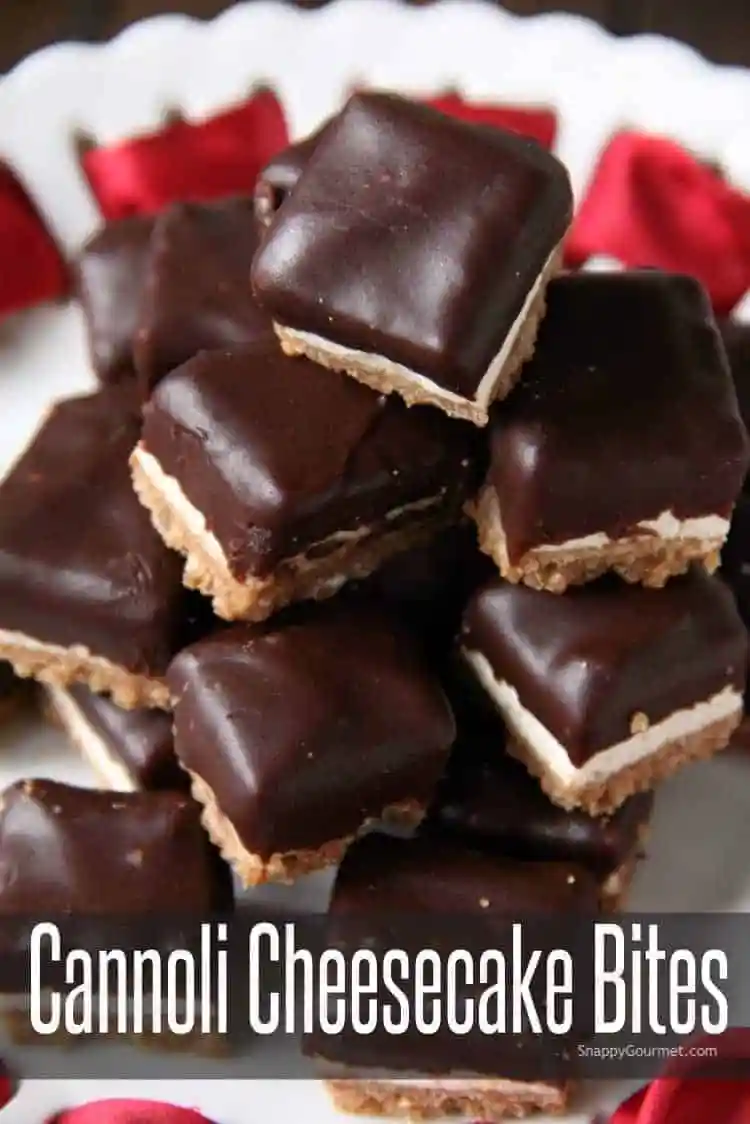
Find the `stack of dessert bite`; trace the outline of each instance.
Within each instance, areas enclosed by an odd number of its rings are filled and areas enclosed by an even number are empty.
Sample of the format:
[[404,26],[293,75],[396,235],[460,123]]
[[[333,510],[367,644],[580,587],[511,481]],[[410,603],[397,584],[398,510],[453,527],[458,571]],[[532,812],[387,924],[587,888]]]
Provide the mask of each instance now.
[[[23,781],[0,810],[0,849],[13,851],[18,878],[0,889],[0,914],[28,907],[43,868],[27,857],[53,840],[73,858],[60,871],[55,901],[69,912],[90,910],[97,892],[84,871],[86,853],[95,850],[104,911],[151,909],[179,830],[186,846],[209,846],[164,811],[170,799],[197,818],[244,885],[293,878],[341,860],[331,908],[365,895],[375,914],[400,899],[421,915],[455,912],[585,914],[620,905],[648,827],[654,783],[683,764],[725,747],[741,717],[748,642],[732,596],[714,572],[750,457],[727,362],[706,296],[692,279],[652,271],[561,276],[561,247],[573,213],[569,178],[557,159],[527,139],[454,119],[393,95],[366,93],[264,170],[253,198],[173,206],[159,216],[111,224],[86,244],[80,259],[80,292],[100,391],[56,405],[0,490],[0,657],[44,683],[52,710],[110,789],[131,789],[128,799]],[[474,1071],[473,1078],[335,1080],[333,1095],[346,1110],[402,1114],[470,1113],[488,1120],[566,1105],[567,1082],[505,1078],[436,1045],[430,1069]],[[217,865],[205,862],[185,898],[198,911],[221,889]],[[364,826],[387,819],[418,829],[413,838],[360,834]],[[413,1071],[425,1054],[399,1041],[399,1067]],[[132,863],[140,821],[154,861]],[[106,833],[115,802],[125,829]],[[327,1060],[346,1064],[346,1055],[330,1040]],[[372,1070],[385,1068],[373,1045]]]

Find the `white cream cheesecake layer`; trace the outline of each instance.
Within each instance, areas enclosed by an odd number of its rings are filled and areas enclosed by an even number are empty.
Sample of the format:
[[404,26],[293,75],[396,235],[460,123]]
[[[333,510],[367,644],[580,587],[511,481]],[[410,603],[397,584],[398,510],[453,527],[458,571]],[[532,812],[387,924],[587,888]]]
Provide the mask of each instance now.
[[132,453],[132,459],[137,462],[139,468],[192,535],[199,539],[202,549],[223,566],[227,568],[227,561],[223,549],[214,534],[207,527],[205,517],[187,498],[176,478],[166,474],[156,458],[139,445]]
[[[229,572],[228,561],[221,545],[213,532],[208,529],[204,515],[192,503],[185,494],[176,478],[165,473],[157,459],[140,445],[132,452],[132,459],[190,534],[198,540],[202,549]],[[356,529],[335,532],[319,542],[310,545],[305,549],[312,552],[321,548],[331,549],[366,538],[374,532],[368,525]],[[437,507],[444,501],[444,491],[435,496],[428,497],[386,512],[382,518],[384,523],[392,522],[406,514],[416,514]],[[306,560],[304,553],[287,560],[293,562],[298,558],[301,564],[314,565],[314,559]],[[346,580],[343,575],[339,580],[341,585]]]
[[559,782],[572,790],[604,781],[630,766],[658,752],[666,745],[741,711],[743,706],[743,695],[732,686],[728,686],[710,698],[674,712],[666,718],[629,738],[597,753],[580,767],[573,765],[565,748],[534,714],[523,706],[514,687],[505,681],[497,679],[489,662],[480,652],[464,649],[463,655],[502,714],[511,733],[517,735],[530,749],[547,774],[553,774]]
[[114,755],[100,733],[95,730],[83,713],[70,693],[57,685],[47,684],[45,689],[54,710],[70,739],[94,770],[98,778],[114,791],[128,792],[137,791],[138,787],[128,770]]
[[483,409],[487,409],[494,397],[493,392],[499,376],[509,359],[520,333],[540,292],[551,265],[559,250],[557,245],[550,255],[528,293],[520,312],[510,329],[500,349],[491,362],[482,378],[473,398],[450,391],[427,377],[403,365],[378,354],[346,347],[312,333],[292,328],[279,322],[285,336],[291,340],[313,348],[334,357],[344,369],[350,366],[375,375],[384,375],[394,380],[408,381],[419,387],[426,395],[462,406],[468,399]]
[[529,553],[536,554],[554,554],[562,551],[577,550],[602,549],[615,543],[630,540],[642,533],[647,536],[653,536],[666,540],[696,539],[716,542],[717,546],[724,542],[729,530],[730,520],[715,514],[679,520],[671,511],[664,511],[656,519],[639,521],[628,534],[619,539],[614,539],[605,533],[599,532],[555,544],[541,544],[530,548]]
[[469,1094],[473,1093],[516,1094],[528,1095],[533,1092],[546,1093],[554,1083],[537,1082],[531,1081],[527,1082],[498,1078],[406,1078],[402,1079],[388,1078],[368,1078],[364,1079],[377,1081],[378,1086],[420,1090],[431,1090]]

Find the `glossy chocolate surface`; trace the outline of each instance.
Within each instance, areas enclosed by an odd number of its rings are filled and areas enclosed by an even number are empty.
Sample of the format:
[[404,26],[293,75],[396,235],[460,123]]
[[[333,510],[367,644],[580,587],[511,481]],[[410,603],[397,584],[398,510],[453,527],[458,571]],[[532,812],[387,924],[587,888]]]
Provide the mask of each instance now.
[[67,399],[56,404],[26,451],[0,486],[0,628],[21,632],[44,643],[65,646],[80,645],[136,673],[162,675],[184,632],[180,559],[163,544],[134,493],[127,460],[140,434],[140,413],[134,386],[110,386],[95,394]]
[[146,280],[143,307],[135,347],[135,359],[142,391],[145,397],[163,376],[202,350],[219,349],[263,339],[275,339],[269,316],[256,305],[250,286],[250,267],[259,243],[259,231],[251,198],[236,198],[210,203],[177,203],[166,210],[156,223]]
[[235,625],[187,649],[176,658],[167,675],[175,699],[175,749],[183,766],[204,779],[247,850],[264,858],[293,849],[314,849],[355,832],[367,817],[376,816],[389,804],[410,800],[426,804],[443,769],[455,731],[450,705],[409,638],[381,613],[327,605],[325,613],[311,612],[299,621],[278,629]]
[[18,689],[23,685],[23,681],[17,677],[11,664],[4,660],[0,660],[0,704],[15,694]]
[[134,378],[133,346],[141,305],[146,268],[154,222],[153,217],[135,216],[107,224],[88,241],[82,249],[77,265],[77,289],[84,313],[93,367],[100,382],[109,383]]
[[478,550],[476,527],[468,519],[443,530],[426,544],[394,555],[366,579],[346,587],[354,594],[386,606],[420,638],[431,656],[439,660],[450,654],[466,602],[473,591],[497,571],[487,555]]
[[159,710],[151,709],[126,710],[118,706],[107,697],[93,692],[83,685],[72,685],[66,689],[83,718],[103,742],[110,754],[123,765],[138,788],[150,790],[182,790],[188,787],[189,781],[185,772],[179,766],[173,750],[172,715]]
[[254,207],[257,220],[264,225],[269,224],[287,197],[295,188],[319,140],[325,126],[302,140],[289,146],[273,157],[259,175],[254,190]]
[[744,689],[747,658],[747,635],[726,584],[696,566],[687,576],[673,579],[661,590],[652,590],[607,577],[559,596],[496,580],[483,587],[471,599],[464,615],[462,642],[465,649],[483,654],[497,677],[515,687],[521,703],[560,741],[577,767],[599,751],[631,738],[631,718],[640,711],[654,724],[680,709],[707,699],[728,686]]
[[568,862],[528,863],[492,856],[456,840],[438,839],[423,835],[407,840],[379,833],[371,833],[356,841],[348,850],[338,872],[330,908],[332,914],[340,916],[360,912],[387,915],[454,914],[468,918],[485,914],[508,914],[518,918],[528,915],[567,912],[596,913],[598,896],[596,879],[576,865]]
[[145,410],[144,445],[203,515],[221,545],[235,577],[268,574],[281,559],[300,553],[334,533],[372,525],[393,510],[418,501],[442,495],[440,505],[458,512],[474,481],[473,454],[478,441],[473,427],[426,407],[406,408],[399,399],[379,395],[344,375],[327,371],[302,358],[287,358],[275,344],[200,355],[162,381]]
[[698,283],[687,277],[644,271],[631,273],[582,273],[555,280],[548,289],[547,309],[534,354],[509,400],[492,408],[490,425],[491,465],[489,478],[497,493],[510,559],[516,562],[528,548],[603,532],[614,538],[627,535],[636,523],[670,512],[679,519],[714,514],[728,517],[747,468],[749,451],[727,365],[708,300]]
[[[467,949],[478,960],[485,949],[499,949],[511,962],[511,923],[520,921],[528,947],[541,950],[566,942],[574,933],[590,935],[590,920],[598,914],[597,881],[583,868],[567,863],[524,863],[498,858],[453,841],[419,837],[408,841],[371,833],[351,845],[338,872],[329,913],[329,938],[351,954],[361,947],[372,947],[382,955],[388,948],[402,948],[414,958],[424,948],[436,949],[445,962],[456,948]],[[364,1038],[346,1027],[341,1035],[315,1035],[309,1051],[364,1076],[376,1069],[385,1077],[388,1072],[457,1077],[474,1074],[549,1080],[560,1074],[561,1040],[514,1033],[509,1021],[505,1033],[488,1036],[475,1027],[464,1034],[453,1033],[444,1018],[432,1034],[420,1033],[413,1024],[400,1035],[388,1034],[381,1025]],[[539,972],[531,988],[540,1010],[544,1009],[545,985]],[[461,979],[456,993],[478,996],[482,988],[467,987]],[[413,994],[410,978],[400,977],[408,994]]]
[[114,793],[78,788],[42,779],[18,782],[3,793],[0,809],[0,915],[52,916],[64,914],[113,915],[184,913],[206,913],[229,903],[226,870],[207,841],[200,820],[200,809],[188,796],[177,793]]
[[278,322],[347,347],[381,355],[431,379],[445,389],[472,399],[490,364],[499,351],[546,262],[569,226],[572,204],[569,180],[563,165],[533,142],[498,130],[459,121],[392,94],[356,94],[325,131],[295,189],[274,222],[253,266],[253,284],[258,298]]
[[737,395],[741,415],[746,428],[750,429],[750,325],[725,318],[720,324],[721,332],[724,342]]
[[604,878],[636,855],[640,833],[650,820],[654,798],[651,792],[634,795],[609,817],[593,817],[576,810],[569,812],[552,803],[524,766],[505,752],[506,735],[502,718],[479,686],[470,681],[468,672],[460,678],[455,677],[449,692],[459,731],[445,776],[440,784],[423,830],[433,835],[446,834],[503,857],[522,860],[573,862],[582,865],[596,877]]

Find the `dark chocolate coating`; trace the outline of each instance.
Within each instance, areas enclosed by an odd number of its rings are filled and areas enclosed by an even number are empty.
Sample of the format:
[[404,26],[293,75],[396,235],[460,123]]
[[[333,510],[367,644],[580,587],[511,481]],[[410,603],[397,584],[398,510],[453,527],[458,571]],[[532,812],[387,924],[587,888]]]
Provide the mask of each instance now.
[[384,605],[413,631],[421,641],[431,657],[439,662],[450,656],[464,607],[471,593],[497,571],[490,558],[479,550],[475,525],[467,519],[443,530],[428,543],[394,555],[366,579],[351,584],[348,588],[353,595]]
[[493,406],[490,425],[491,465],[489,477],[497,493],[510,560],[515,562],[531,547],[604,532],[613,538],[627,535],[637,523],[669,511],[679,518],[717,514],[727,518],[743,481],[750,454],[726,360],[706,293],[694,279],[652,271],[625,273],[580,273],[555,280],[548,288],[547,309],[532,359],[524,368],[519,384],[507,402]]
[[168,792],[118,793],[89,790],[41,779],[18,782],[3,793],[0,808],[0,916],[50,916],[65,915],[206,914],[229,903],[226,870],[208,843],[200,821],[200,808],[186,795]]
[[256,218],[262,225],[268,225],[289,194],[294,190],[324,130],[324,126],[302,140],[289,146],[273,157],[261,172],[257,179],[254,191],[254,206]]
[[143,445],[178,482],[189,500],[202,512],[221,545],[235,577],[269,574],[281,559],[300,553],[333,533],[373,524],[394,509],[443,493],[442,505],[457,514],[474,482],[475,427],[451,420],[427,406],[407,409],[399,399],[379,395],[344,375],[323,369],[305,359],[286,357],[275,344],[199,355],[163,380],[145,410]]
[[360,913],[385,916],[432,914],[438,916],[452,914],[468,918],[492,914],[504,914],[517,917],[569,912],[593,915],[598,912],[598,887],[596,878],[575,864],[566,862],[528,863],[493,856],[456,840],[420,835],[408,840],[380,833],[370,833],[354,842],[347,852],[339,869],[329,910],[335,917]]
[[257,306],[250,287],[250,268],[260,240],[252,198],[241,197],[209,203],[176,203],[166,210],[155,224],[140,321],[135,344],[135,360],[142,392],[145,398],[164,375],[203,350],[218,349],[275,337],[269,316]]
[[314,849],[355,832],[368,817],[378,816],[386,806],[406,800],[426,804],[444,767],[455,730],[452,713],[437,680],[432,676],[408,636],[388,621],[384,614],[328,605],[326,613],[313,612],[303,620],[280,629],[233,626],[181,652],[169,669],[168,681],[175,698],[175,750],[184,767],[204,779],[247,850],[264,858],[292,849]]
[[83,685],[68,686],[68,691],[86,721],[102,739],[111,753],[126,769],[138,788],[149,790],[184,790],[190,785],[187,774],[180,768],[174,753],[171,715],[156,709],[127,710],[118,706],[107,697],[93,692]]
[[652,792],[640,793],[630,798],[609,817],[594,817],[578,810],[566,811],[552,803],[524,766],[505,752],[506,734],[502,718],[478,685],[455,680],[449,691],[458,727],[458,734],[445,775],[439,786],[423,830],[435,834],[448,834],[464,840],[468,844],[511,859],[578,863],[598,878],[605,878],[636,855],[640,833],[650,820],[654,799]]
[[696,566],[687,576],[672,579],[663,589],[656,591],[608,577],[558,596],[495,580],[474,594],[464,615],[462,643],[466,649],[484,654],[498,679],[506,681],[517,690],[521,702],[565,747],[574,765],[580,766],[597,752],[631,738],[631,718],[641,711],[653,723],[706,699],[729,686],[744,690],[747,658],[747,636],[731,594],[722,581]]
[[145,275],[154,220],[148,216],[133,216],[106,225],[83,246],[77,265],[77,291],[83,309],[93,367],[100,382],[109,383],[134,378],[133,344],[140,311]]
[[165,547],[133,491],[127,459],[140,434],[140,412],[133,385],[109,386],[95,394],[67,399],[56,404],[31,443],[0,487],[0,628],[18,631],[45,643],[65,646],[80,645],[135,673],[162,675],[182,635],[184,598],[179,557]]
[[[745,627],[750,634],[750,497],[744,491],[735,505],[729,535],[722,551],[720,576],[726,583],[734,595],[737,607]],[[747,713],[750,704],[750,666],[745,694],[745,708]],[[746,739],[750,738],[750,730],[744,729],[741,735]]]
[[750,325],[725,318],[720,324],[722,336],[724,342],[737,395],[740,413],[746,428],[750,429]]
[[23,681],[17,677],[11,664],[4,660],[0,660],[0,704],[16,693]]
[[259,300],[280,324],[314,333],[338,344],[388,357],[451,391],[471,399],[518,316],[533,285],[570,223],[573,196],[564,166],[534,142],[515,135],[450,118],[433,109],[390,94],[355,94],[326,130],[297,185],[271,227],[253,265],[253,285]]
[[[511,923],[523,923],[523,938],[531,948],[574,947],[584,933],[590,944],[590,922],[598,913],[597,882],[586,870],[569,863],[522,863],[491,856],[451,840],[420,837],[408,841],[372,833],[356,841],[347,852],[338,873],[329,913],[329,939],[351,955],[360,947],[370,947],[382,955],[388,948],[403,948],[413,959],[424,947],[436,950],[445,964],[456,948],[467,949],[477,962],[485,949],[498,949],[511,961]],[[371,1070],[453,1077],[476,1074],[552,1081],[566,1066],[561,1039],[524,1033],[483,1034],[475,1028],[467,1034],[454,1034],[444,1018],[434,1034],[419,1033],[413,1022],[404,1034],[390,1035],[380,1026],[364,1038],[347,1027],[334,1037],[315,1033],[308,1051],[364,1077]],[[546,986],[540,973],[531,986],[539,1010],[544,1008]],[[484,988],[457,983],[457,994],[478,996]],[[391,1002],[391,996],[381,987],[381,1003]],[[402,979],[407,994],[414,994],[409,980]]]

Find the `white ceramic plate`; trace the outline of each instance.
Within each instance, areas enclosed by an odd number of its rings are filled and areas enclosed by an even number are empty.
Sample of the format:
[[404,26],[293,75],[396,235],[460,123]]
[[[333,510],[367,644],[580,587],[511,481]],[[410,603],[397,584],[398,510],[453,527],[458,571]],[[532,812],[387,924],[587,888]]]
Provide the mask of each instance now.
[[[686,47],[653,36],[617,41],[584,19],[557,15],[521,20],[475,0],[446,0],[425,9],[401,7],[395,0],[340,0],[324,9],[308,13],[263,0],[237,6],[209,25],[170,15],[138,24],[106,46],[57,45],[33,56],[0,82],[0,154],[15,165],[63,246],[72,252],[99,222],[96,207],[75,162],[73,136],[79,129],[101,141],[119,140],[158,126],[166,110],[176,106],[196,120],[242,98],[257,83],[270,83],[283,99],[293,133],[300,136],[335,108],[353,85],[369,83],[424,95],[455,86],[475,100],[555,106],[560,118],[558,151],[570,168],[578,194],[584,189],[600,146],[619,125],[634,125],[669,135],[721,165],[733,181],[750,190],[750,71],[714,68]],[[640,910],[750,910],[750,761],[727,757],[684,772],[661,789],[649,858],[639,872],[632,905]],[[0,470],[19,453],[51,399],[92,386],[78,309],[46,307],[0,324]],[[37,1124],[50,1111],[105,1095],[149,1096],[195,1106],[221,1124],[305,1119],[306,1124],[341,1123],[320,1086],[306,1082],[27,1082],[2,1118],[10,1124]],[[35,773],[84,784],[94,780],[58,734],[29,721],[0,732],[0,786]],[[582,1124],[594,1110],[614,1106],[629,1089],[626,1085],[588,1088],[570,1121]],[[266,896],[313,904],[323,902],[329,879],[317,877],[286,890],[265,890]]]

